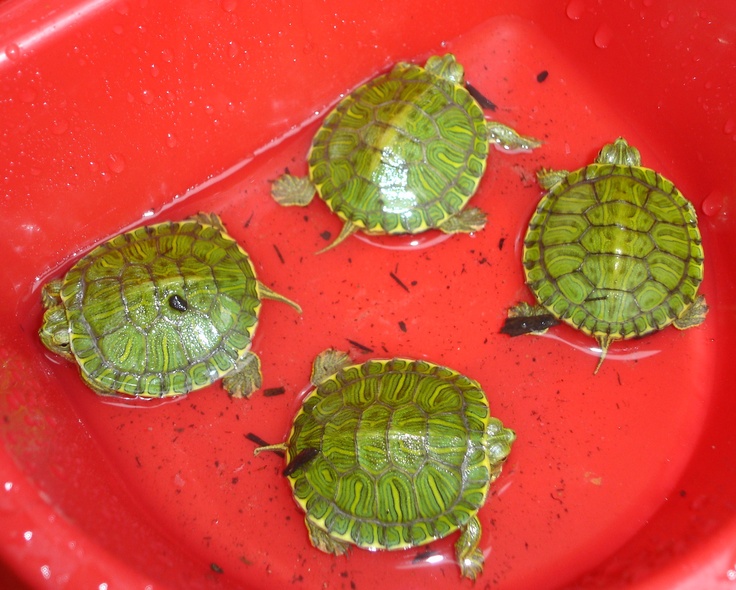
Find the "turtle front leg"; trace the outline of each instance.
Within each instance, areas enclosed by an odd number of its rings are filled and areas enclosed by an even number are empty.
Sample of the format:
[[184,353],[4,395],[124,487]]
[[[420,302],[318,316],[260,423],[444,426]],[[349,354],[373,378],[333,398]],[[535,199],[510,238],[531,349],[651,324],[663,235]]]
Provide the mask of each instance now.
[[481,537],[481,526],[476,514],[466,524],[455,546],[456,558],[460,567],[462,576],[475,580],[483,570],[484,558],[482,551],[478,547]]
[[482,230],[485,226],[487,218],[485,212],[475,207],[471,207],[457,213],[442,223],[438,228],[445,233],[451,234],[456,233],[469,233]]
[[514,150],[529,151],[541,145],[540,141],[532,137],[521,135],[510,127],[496,122],[489,121],[487,124],[488,136],[489,141],[498,145],[506,150]]
[[222,383],[223,387],[230,393],[233,398],[238,398],[249,397],[255,391],[261,387],[262,379],[260,361],[258,357],[253,352],[249,352],[236,363],[235,370],[223,378]]
[[331,537],[328,533],[311,522],[308,517],[305,520],[311,544],[316,548],[324,552],[337,555],[343,555],[348,551],[350,543]]
[[62,279],[55,279],[43,285],[41,292],[42,303],[45,309],[48,309],[54,306],[62,304],[60,293],[63,283]]
[[271,190],[271,194],[274,200],[279,204],[283,206],[307,206],[312,200],[316,191],[315,187],[307,177],[298,177],[287,173],[279,177],[272,185]]
[[704,295],[699,295],[692,304],[681,317],[674,321],[673,324],[676,328],[682,330],[697,326],[704,322],[709,308],[706,302]]

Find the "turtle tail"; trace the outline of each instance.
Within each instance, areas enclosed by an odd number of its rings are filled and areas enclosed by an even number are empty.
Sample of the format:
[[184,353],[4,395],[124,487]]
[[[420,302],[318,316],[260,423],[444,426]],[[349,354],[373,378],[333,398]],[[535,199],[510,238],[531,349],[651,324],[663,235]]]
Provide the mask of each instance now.
[[610,335],[604,335],[596,337],[601,351],[599,360],[593,374],[597,374],[602,364],[606,357],[608,348],[610,344],[611,340]]

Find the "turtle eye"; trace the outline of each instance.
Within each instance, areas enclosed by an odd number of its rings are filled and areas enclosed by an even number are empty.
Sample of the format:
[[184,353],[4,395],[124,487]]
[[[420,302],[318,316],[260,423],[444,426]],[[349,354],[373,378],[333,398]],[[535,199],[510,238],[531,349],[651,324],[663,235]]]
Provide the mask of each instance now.
[[183,312],[188,310],[188,304],[184,298],[177,294],[172,294],[169,299],[168,302],[171,308],[175,309],[175,310]]

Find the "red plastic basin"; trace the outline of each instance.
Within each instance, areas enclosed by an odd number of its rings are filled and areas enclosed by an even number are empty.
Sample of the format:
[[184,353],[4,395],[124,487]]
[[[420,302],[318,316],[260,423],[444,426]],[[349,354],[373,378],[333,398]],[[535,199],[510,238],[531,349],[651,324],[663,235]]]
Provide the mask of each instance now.
[[[5,0],[0,6],[0,160],[3,164],[0,228],[0,553],[8,580],[39,588],[424,588],[469,587],[452,561],[454,536],[405,552],[373,553],[356,549],[343,558],[312,549],[277,456],[253,456],[249,432],[273,442],[283,440],[307,386],[312,359],[328,346],[349,350],[355,359],[410,355],[450,366],[482,382],[494,413],[517,432],[516,446],[480,515],[487,566],[476,588],[597,588],[678,589],[732,588],[736,577],[736,400],[730,363],[736,346],[736,203],[736,8],[718,0],[698,2],[477,2],[458,7],[449,2],[404,0],[370,5],[350,1],[244,2],[61,1]],[[170,402],[128,403],[101,399],[83,385],[74,366],[48,353],[36,338],[41,317],[40,286],[97,243],[138,224],[184,217],[200,210],[216,212],[253,257],[261,280],[302,305],[302,316],[267,300],[253,347],[262,359],[265,389],[284,388],[284,395],[232,400],[216,385]],[[521,270],[521,236],[542,193],[533,176],[540,167],[574,169],[591,162],[602,145],[622,135],[641,150],[643,162],[672,180],[697,207],[706,255],[704,284],[710,312],[704,325],[684,332],[669,329],[641,340],[615,343],[597,376],[593,340],[562,326],[541,337],[509,338],[499,333],[507,308],[521,299],[531,301]],[[487,228],[473,235],[381,239],[353,236],[330,252],[314,255],[341,226],[320,201],[300,210],[279,208],[268,196],[270,182],[287,168],[301,174],[310,139],[322,117],[343,94],[400,60],[418,61],[449,50],[457,55],[470,82],[498,107],[487,115],[544,141],[542,147],[527,155],[494,152],[474,203],[490,214]]]

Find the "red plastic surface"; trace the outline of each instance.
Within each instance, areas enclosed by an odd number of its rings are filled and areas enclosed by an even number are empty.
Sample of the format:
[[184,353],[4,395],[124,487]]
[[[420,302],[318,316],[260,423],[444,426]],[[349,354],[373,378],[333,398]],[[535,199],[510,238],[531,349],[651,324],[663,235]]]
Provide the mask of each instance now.
[[[253,457],[249,431],[275,443],[284,437],[307,384],[312,358],[329,345],[351,350],[356,359],[402,355],[427,358],[460,370],[484,384],[494,412],[518,433],[517,444],[481,515],[486,569],[476,588],[730,588],[736,575],[736,434],[731,357],[736,344],[736,221],[736,12],[719,1],[603,3],[586,0],[470,3],[460,11],[433,0],[375,3],[368,12],[360,2],[181,2],[162,7],[150,1],[55,2],[5,0],[0,6],[0,154],[3,165],[0,225],[0,289],[0,558],[31,587],[227,588],[469,587],[451,561],[453,536],[422,549],[388,554],[354,550],[347,558],[329,556],[312,549],[276,456]],[[36,337],[41,315],[39,286],[95,244],[132,225],[187,216],[198,210],[216,211],[255,260],[261,280],[303,305],[301,318],[267,300],[253,347],[263,362],[264,388],[284,387],[282,396],[231,400],[217,385],[169,403],[109,403],[84,388],[73,366],[47,353]],[[702,288],[712,309],[704,326],[683,332],[670,329],[642,340],[614,344],[598,376],[591,340],[562,326],[545,337],[506,338],[498,333],[508,304],[530,299],[520,267],[520,236],[541,193],[533,178],[538,167],[575,168],[591,161],[601,146],[621,134],[640,149],[644,163],[670,178],[697,207],[706,254],[706,277]],[[303,173],[304,157],[318,120],[346,91],[401,59],[419,61],[446,50],[456,53],[470,81],[499,107],[489,116],[545,141],[531,154],[492,153],[487,174],[473,202],[489,213],[489,227],[471,236],[370,239],[355,235],[329,253],[313,255],[341,225],[319,201],[304,209],[279,209],[268,196],[269,182],[286,168]]]

